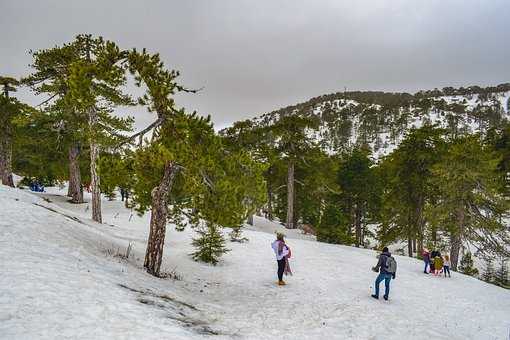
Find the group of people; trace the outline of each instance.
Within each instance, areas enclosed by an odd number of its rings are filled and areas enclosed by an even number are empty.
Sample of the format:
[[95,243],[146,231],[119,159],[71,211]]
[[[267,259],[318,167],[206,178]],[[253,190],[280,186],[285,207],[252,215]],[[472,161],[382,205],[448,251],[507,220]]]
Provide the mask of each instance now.
[[[443,257],[439,251],[435,250],[430,253],[428,249],[424,248],[422,253],[422,257],[424,262],[424,274],[432,274],[437,276],[444,273],[445,278],[448,273],[448,277],[451,277],[450,270],[450,259],[448,255],[445,255],[443,259]],[[429,271],[426,269],[429,268]]]
[[[397,266],[396,260],[392,256],[387,247],[384,247],[382,253],[379,255],[377,264],[372,270],[379,273],[375,282],[375,292],[371,296],[376,299],[379,299],[379,287],[381,282],[384,281],[385,285],[385,292],[383,298],[388,301],[389,296],[391,279],[395,279]],[[283,280],[283,275],[293,275],[290,269],[289,260],[291,256],[291,251],[289,246],[285,242],[283,233],[277,233],[275,242],[274,240],[271,245],[276,257],[277,263],[277,267],[278,285],[283,285],[287,284]]]

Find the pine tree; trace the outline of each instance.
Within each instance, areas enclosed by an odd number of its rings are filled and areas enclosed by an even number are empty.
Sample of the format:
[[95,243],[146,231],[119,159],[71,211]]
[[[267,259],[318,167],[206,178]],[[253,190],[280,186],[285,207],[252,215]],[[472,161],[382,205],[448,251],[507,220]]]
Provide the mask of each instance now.
[[197,250],[192,253],[192,257],[196,260],[216,265],[222,255],[229,251],[225,245],[225,240],[220,231],[220,227],[210,222],[204,222],[206,223],[201,223],[199,227],[195,228],[196,231],[199,235],[199,237],[193,239],[192,244]]
[[309,136],[308,131],[318,126],[319,120],[314,116],[303,116],[296,114],[281,117],[271,128],[273,132],[278,138],[278,144],[277,148],[280,152],[282,157],[287,158],[287,200],[286,227],[290,229],[295,228],[294,202],[295,194],[295,167],[297,162],[301,159],[302,155],[312,148],[314,143],[313,139]]
[[482,275],[482,280],[489,283],[493,283],[495,279],[495,271],[492,259],[487,259],[485,265],[485,269]]
[[130,131],[133,118],[122,119],[113,115],[113,109],[118,105],[132,105],[131,99],[120,90],[126,80],[125,71],[126,52],[120,50],[115,43],[87,35],[79,35],[71,43],[32,53],[34,59],[33,66],[34,72],[24,79],[24,83],[32,87],[37,94],[46,94],[50,97],[43,102],[46,111],[60,126],[56,137],[63,145],[60,149],[67,149],[69,162],[69,194],[75,203],[84,202],[81,187],[82,181],[79,163],[80,155],[84,149],[88,149],[90,156],[90,178],[92,193],[92,216],[95,221],[101,222],[100,191],[100,182],[97,166],[100,148],[114,144],[121,131]]
[[317,241],[338,244],[352,245],[354,242],[354,238],[350,229],[349,230],[350,221],[347,215],[344,215],[337,205],[334,204],[335,200],[333,197],[326,205],[322,218],[319,224],[317,225],[316,230]]
[[166,226],[168,219],[181,227],[186,223],[197,226],[205,222],[213,227],[239,225],[262,203],[265,190],[262,174],[264,168],[245,151],[229,150],[224,140],[215,133],[209,117],[205,118],[176,109],[173,94],[186,90],[175,82],[178,72],[166,70],[158,55],[150,55],[144,51],[140,53],[135,50],[128,55],[129,67],[138,85],[145,85],[147,92],[139,101],[157,114],[157,120],[137,136],[153,130],[153,138],[135,152],[135,172],[134,199],[139,213],[151,209],[150,229],[144,266],[151,275],[159,276],[164,248]]
[[0,137],[0,183],[14,187],[13,174],[12,176],[13,166],[13,145],[20,132],[20,125],[22,125],[25,118],[34,110],[27,105],[20,102],[9,94],[16,91],[17,86],[19,86],[20,82],[12,77],[0,77]]
[[501,258],[500,262],[500,266],[495,274],[494,280],[496,284],[505,288],[510,289],[509,272],[507,259],[505,258]]
[[465,252],[460,261],[459,270],[460,272],[470,276],[477,276],[479,272],[477,268],[474,267],[472,256],[470,252]]
[[126,119],[117,118],[112,115],[113,107],[117,105],[127,105],[131,104],[130,98],[122,93],[120,89],[126,83],[125,70],[122,64],[125,60],[127,54],[120,50],[115,43],[98,38],[93,38],[89,35],[81,35],[76,38],[75,44],[81,57],[79,60],[70,65],[68,78],[69,94],[68,99],[86,121],[87,138],[90,150],[90,169],[92,200],[92,219],[97,222],[102,223],[101,203],[100,180],[98,169],[98,162],[101,144],[106,145],[111,142],[109,138],[113,129],[113,136],[119,131],[131,130],[132,118]]
[[370,217],[377,209],[379,205],[381,192],[379,183],[376,178],[375,168],[373,168],[373,163],[369,157],[369,150],[365,148],[357,148],[344,156],[337,174],[339,187],[341,188],[340,198],[345,215],[349,217],[349,231],[353,230],[355,243],[356,247],[363,246],[364,242],[366,236],[364,232]]
[[489,256],[498,255],[508,256],[509,252],[510,239],[505,225],[501,222],[504,214],[508,209],[508,203],[500,193],[500,177],[497,172],[498,158],[480,143],[479,136],[475,135],[453,139],[448,146],[448,150],[439,162],[433,167],[434,181],[438,189],[438,203],[432,208],[435,214],[444,226],[450,237],[450,252],[452,269],[456,270],[461,246],[465,242],[472,243],[476,245],[481,254]]
[[[425,214],[425,207],[435,194],[435,186],[432,180],[432,168],[439,159],[444,143],[442,138],[444,131],[431,126],[425,126],[419,129],[412,129],[396,150],[387,157],[381,165],[379,173],[383,176],[385,184],[383,202],[381,236],[387,241],[406,240],[408,245],[408,255],[412,257],[414,251],[421,253],[423,246],[426,225]],[[417,247],[413,246],[417,243]]]
[[78,113],[71,105],[69,101],[65,99],[69,92],[67,81],[68,71],[61,72],[69,69],[71,64],[80,58],[76,48],[71,44],[66,44],[60,47],[32,52],[33,62],[32,67],[35,71],[23,80],[26,85],[30,86],[37,95],[44,94],[49,96],[41,105],[45,107],[48,117],[44,117],[48,126],[59,126],[55,130],[47,128],[48,135],[53,133],[57,146],[57,150],[66,150],[68,154],[69,187],[68,194],[72,199],[72,203],[83,203],[83,198],[81,168],[79,164],[85,137]]

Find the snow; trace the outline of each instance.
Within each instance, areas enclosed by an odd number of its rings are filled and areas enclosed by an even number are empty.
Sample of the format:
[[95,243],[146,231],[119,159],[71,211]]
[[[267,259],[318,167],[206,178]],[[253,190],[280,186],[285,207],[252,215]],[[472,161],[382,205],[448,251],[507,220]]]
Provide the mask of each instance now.
[[[155,278],[142,271],[143,258],[148,232],[148,216],[139,217],[117,201],[103,201],[105,225],[98,225],[89,219],[88,203],[72,206],[62,194],[66,189],[48,188],[48,193],[36,194],[0,186],[0,257],[2,261],[2,275],[0,279],[0,339],[106,338],[125,339],[199,339],[212,337],[219,339],[482,339],[507,339],[510,325],[510,291],[454,272],[451,279],[423,275],[421,261],[397,256],[398,268],[397,279],[392,282],[389,302],[370,298],[376,274],[369,269],[377,262],[375,251],[315,242],[313,236],[286,230],[280,225],[255,217],[255,226],[246,228],[244,234],[250,242],[227,244],[231,250],[216,267],[196,262],[190,258],[192,230],[180,232],[168,227],[163,268],[165,272],[176,271],[181,280]],[[291,262],[294,276],[287,278],[288,286],[276,286],[276,263],[270,246],[275,230],[285,230],[293,255]],[[113,255],[124,252],[130,242],[133,246],[132,256],[127,260]]]

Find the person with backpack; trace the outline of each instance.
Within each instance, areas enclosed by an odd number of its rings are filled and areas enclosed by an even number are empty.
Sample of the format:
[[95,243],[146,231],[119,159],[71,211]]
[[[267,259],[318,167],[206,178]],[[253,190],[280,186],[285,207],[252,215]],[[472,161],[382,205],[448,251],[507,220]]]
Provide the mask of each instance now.
[[439,252],[438,252],[436,257],[433,259],[435,271],[434,270],[434,275],[437,276],[442,272],[443,268],[443,258],[441,257]]
[[386,300],[388,300],[390,288],[390,282],[392,278],[395,279],[396,275],[397,264],[395,260],[391,255],[387,247],[384,247],[382,252],[379,256],[378,262],[376,266],[371,269],[379,274],[376,279],[375,284],[375,294],[371,295],[373,298],[378,299],[379,297],[379,287],[380,283],[384,280],[385,284],[385,293],[383,297]]
[[283,276],[284,272],[287,274],[291,274],[290,267],[288,263],[288,259],[290,256],[290,248],[285,244],[284,240],[284,236],[281,232],[276,234],[277,239],[272,242],[271,246],[275,253],[277,262],[277,267],[278,285],[283,285],[287,284],[283,280]]

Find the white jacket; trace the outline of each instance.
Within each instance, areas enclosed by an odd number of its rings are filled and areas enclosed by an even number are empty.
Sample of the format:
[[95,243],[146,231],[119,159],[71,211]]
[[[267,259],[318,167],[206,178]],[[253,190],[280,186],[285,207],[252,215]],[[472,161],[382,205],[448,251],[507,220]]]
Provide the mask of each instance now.
[[276,240],[272,242],[271,246],[273,249],[275,253],[277,261],[278,260],[281,260],[290,253],[286,245],[284,245],[281,253],[282,254],[278,254],[278,246],[281,241],[277,240]]

